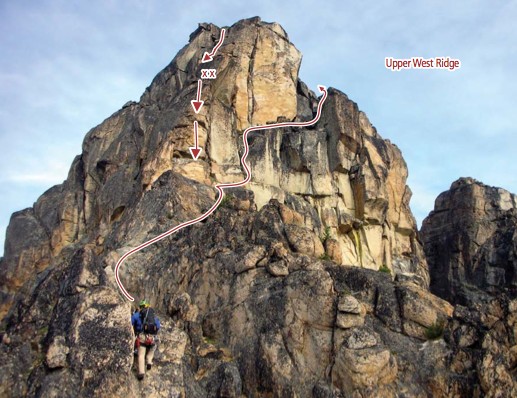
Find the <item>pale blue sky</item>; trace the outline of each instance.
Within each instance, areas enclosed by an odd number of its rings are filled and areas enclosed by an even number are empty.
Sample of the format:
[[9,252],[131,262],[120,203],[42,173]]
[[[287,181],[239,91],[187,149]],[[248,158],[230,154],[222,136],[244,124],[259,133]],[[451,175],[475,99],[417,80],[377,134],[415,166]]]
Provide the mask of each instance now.
[[[116,0],[96,1],[43,0],[36,2],[22,1],[0,2],[0,148],[0,245],[2,249],[5,231],[11,213],[29,206],[47,189],[65,179],[72,160],[81,150],[81,143],[86,132],[117,110],[128,100],[137,100],[156,74],[168,64],[200,22],[212,22],[220,26],[230,25],[240,19],[259,15],[263,20],[279,22],[287,31],[291,40],[304,55],[300,76],[314,91],[317,84],[336,87],[356,101],[382,136],[400,146],[409,168],[409,185],[413,191],[412,210],[420,222],[432,208],[435,197],[460,176],[470,176],[517,193],[516,135],[512,117],[515,113],[517,86],[514,69],[517,64],[516,1],[319,1],[191,1]],[[384,57],[449,56],[462,60],[460,71],[403,71],[397,73],[384,69]]]

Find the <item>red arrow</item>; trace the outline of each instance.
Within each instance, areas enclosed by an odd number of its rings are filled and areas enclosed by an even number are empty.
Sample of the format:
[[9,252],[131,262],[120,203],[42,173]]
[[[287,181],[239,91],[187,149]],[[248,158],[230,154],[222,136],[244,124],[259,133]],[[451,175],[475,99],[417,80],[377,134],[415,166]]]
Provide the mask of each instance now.
[[194,131],[195,143],[195,147],[189,147],[189,149],[194,160],[197,160],[200,154],[201,150],[202,149],[198,147],[198,122],[196,121],[194,121]]
[[204,63],[212,61],[216,53],[222,44],[224,40],[225,34],[225,29],[221,29],[221,32],[219,41],[217,44],[210,53],[206,52],[204,54],[201,62]]
[[198,80],[197,95],[196,100],[192,100],[191,103],[194,110],[196,114],[199,113],[200,110],[204,103],[204,101],[200,100],[201,96],[202,84],[202,80],[200,79]]

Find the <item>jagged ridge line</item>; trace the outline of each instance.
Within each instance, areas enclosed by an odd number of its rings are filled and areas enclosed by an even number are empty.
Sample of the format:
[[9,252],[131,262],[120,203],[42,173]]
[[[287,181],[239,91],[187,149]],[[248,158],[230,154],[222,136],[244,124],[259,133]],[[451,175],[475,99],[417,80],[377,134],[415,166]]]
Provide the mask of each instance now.
[[119,273],[120,267],[127,258],[133,254],[153,244],[178,231],[186,227],[202,221],[211,215],[217,208],[221,202],[224,196],[224,189],[240,187],[246,185],[251,179],[251,172],[246,162],[246,159],[249,153],[249,145],[247,139],[249,133],[254,131],[281,128],[284,127],[306,127],[314,124],[318,122],[321,116],[322,107],[327,97],[327,92],[326,88],[322,86],[318,86],[323,95],[318,104],[316,116],[312,120],[305,122],[285,122],[267,125],[248,127],[243,134],[243,141],[245,150],[241,158],[241,164],[246,171],[247,177],[242,181],[235,183],[218,184],[214,187],[220,192],[218,198],[209,210],[197,218],[183,223],[165,232],[125,253],[118,261],[115,268],[115,275],[117,283],[124,296],[133,303],[134,299],[127,291],[120,280]]

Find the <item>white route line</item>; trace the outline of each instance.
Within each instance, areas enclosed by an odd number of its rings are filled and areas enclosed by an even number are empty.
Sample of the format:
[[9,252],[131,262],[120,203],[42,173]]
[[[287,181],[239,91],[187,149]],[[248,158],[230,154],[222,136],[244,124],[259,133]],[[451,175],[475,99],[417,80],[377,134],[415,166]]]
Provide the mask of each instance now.
[[211,215],[217,208],[221,202],[224,196],[224,189],[245,186],[251,179],[251,172],[246,162],[249,151],[249,147],[247,139],[249,133],[254,131],[281,128],[284,127],[305,127],[315,124],[320,119],[322,107],[327,97],[327,89],[319,84],[318,88],[323,94],[318,104],[316,116],[312,120],[305,122],[287,122],[258,126],[248,127],[243,134],[243,141],[245,149],[244,153],[241,158],[241,163],[247,174],[246,178],[240,182],[234,183],[218,184],[214,187],[218,190],[219,195],[217,200],[210,209],[200,216],[192,220],[183,223],[132,249],[123,255],[118,261],[115,267],[115,275],[117,283],[124,296],[133,303],[134,299],[127,291],[120,280],[119,273],[120,267],[127,258],[133,254],[153,244],[178,231],[186,227],[202,221]]

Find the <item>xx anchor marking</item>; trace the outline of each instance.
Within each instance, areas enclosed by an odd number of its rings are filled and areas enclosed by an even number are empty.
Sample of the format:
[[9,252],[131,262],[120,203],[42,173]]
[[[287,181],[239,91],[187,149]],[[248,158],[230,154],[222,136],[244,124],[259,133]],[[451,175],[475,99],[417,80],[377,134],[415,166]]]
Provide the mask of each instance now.
[[[130,301],[134,301],[134,299],[127,291],[124,287],[120,279],[119,272],[121,266],[128,257],[137,252],[188,226],[193,225],[202,221],[211,215],[217,208],[225,196],[224,189],[244,186],[251,180],[252,176],[246,160],[249,153],[248,134],[254,131],[265,130],[287,127],[303,127],[310,126],[318,122],[320,118],[323,105],[327,97],[327,89],[323,86],[318,86],[319,91],[323,94],[318,104],[316,116],[312,120],[305,122],[288,122],[249,127],[244,131],[243,136],[244,152],[241,158],[241,164],[246,173],[246,178],[240,182],[217,184],[215,187],[219,194],[217,199],[210,209],[198,217],[189,221],[182,223],[175,227],[138,246],[127,252],[118,260],[115,269],[115,275],[116,281],[123,295]],[[201,99],[202,83],[202,79],[215,79],[217,75],[216,69],[201,69],[201,79],[198,79],[197,93],[196,100],[191,101],[192,107],[197,115],[204,103]],[[194,160],[198,159],[201,149],[198,145],[198,122],[194,120],[194,136],[195,146],[189,148]],[[210,54],[206,51],[201,62],[203,63],[212,61],[214,55],[222,44],[225,34],[225,29],[221,29],[221,36],[219,41]]]
[[216,79],[217,77],[217,70],[215,69],[201,69],[201,78],[204,79]]

